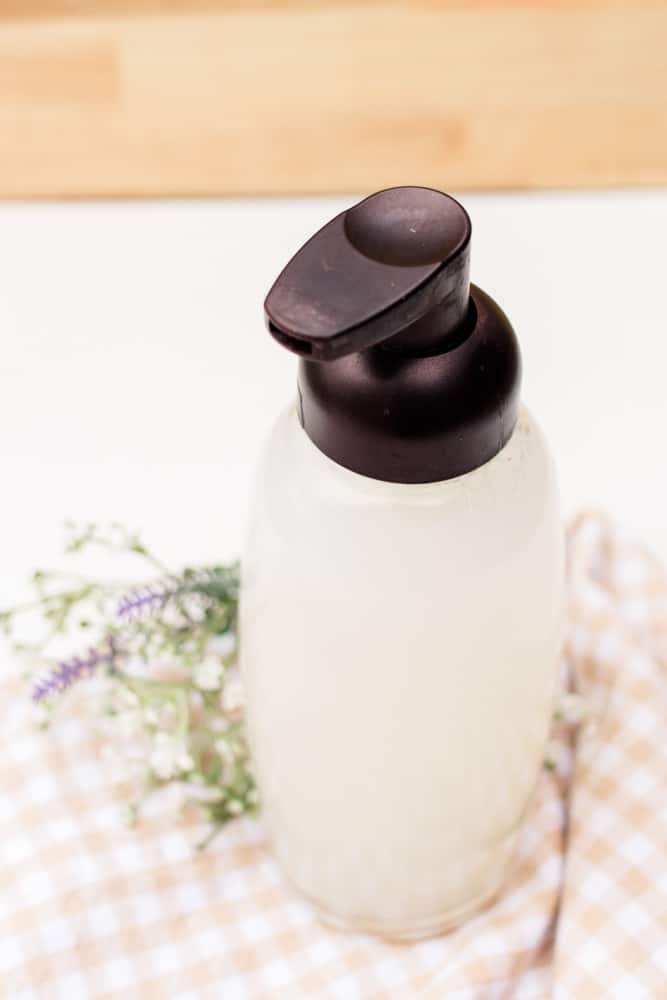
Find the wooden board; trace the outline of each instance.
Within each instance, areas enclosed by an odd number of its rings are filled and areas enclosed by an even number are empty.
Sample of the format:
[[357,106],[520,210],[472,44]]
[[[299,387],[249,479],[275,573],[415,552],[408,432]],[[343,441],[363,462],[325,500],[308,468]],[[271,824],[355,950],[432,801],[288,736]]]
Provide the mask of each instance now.
[[0,0],[0,196],[179,195],[362,191],[405,182],[457,188],[646,184],[667,182],[667,0],[565,2],[478,0],[336,2],[332,0],[96,0]]

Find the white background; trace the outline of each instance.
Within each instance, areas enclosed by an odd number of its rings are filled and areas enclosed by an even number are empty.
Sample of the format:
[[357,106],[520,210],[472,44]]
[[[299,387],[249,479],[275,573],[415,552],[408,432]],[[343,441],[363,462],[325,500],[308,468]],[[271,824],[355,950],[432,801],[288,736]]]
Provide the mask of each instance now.
[[[131,203],[12,204],[0,206],[0,399],[2,477],[0,531],[0,601],[15,600],[23,580],[36,565],[57,565],[63,519],[117,520],[144,530],[147,540],[171,563],[210,561],[239,553],[253,464],[264,433],[293,390],[296,360],[273,343],[263,328],[262,299],[277,272],[308,235],[355,197],[318,199]],[[667,190],[462,196],[473,220],[473,280],[496,298],[510,316],[521,341],[524,359],[524,397],[549,435],[559,464],[565,510],[601,505],[667,557],[665,446],[667,341],[666,264]]]

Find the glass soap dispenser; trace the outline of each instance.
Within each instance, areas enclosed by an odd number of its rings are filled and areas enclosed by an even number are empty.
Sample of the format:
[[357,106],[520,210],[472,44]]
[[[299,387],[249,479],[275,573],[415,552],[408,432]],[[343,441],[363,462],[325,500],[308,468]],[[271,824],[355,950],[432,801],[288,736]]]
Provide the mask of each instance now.
[[246,688],[249,736],[270,842],[285,873],[330,924],[396,939],[416,939],[455,926],[494,898],[505,881],[541,765],[549,727],[558,658],[563,597],[563,544],[554,467],[542,433],[519,400],[520,354],[513,328],[494,300],[469,282],[470,219],[459,203],[443,192],[403,186],[374,194],[330,221],[289,262],[267,295],[265,306],[269,331],[279,343],[300,356],[297,400],[277,419],[260,460],[243,563],[241,605],[241,666]]

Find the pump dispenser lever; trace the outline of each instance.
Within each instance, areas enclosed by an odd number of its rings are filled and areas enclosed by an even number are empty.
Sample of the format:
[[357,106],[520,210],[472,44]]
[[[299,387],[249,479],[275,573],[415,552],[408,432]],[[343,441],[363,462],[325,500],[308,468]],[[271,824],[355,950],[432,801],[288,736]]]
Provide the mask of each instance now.
[[333,360],[381,343],[384,348],[407,355],[429,354],[445,348],[464,326],[469,307],[469,273],[470,219],[460,204],[446,194],[426,188],[402,187],[378,192],[334,218],[307,242],[276,280],[264,305],[270,332],[282,344],[297,354],[316,360]]

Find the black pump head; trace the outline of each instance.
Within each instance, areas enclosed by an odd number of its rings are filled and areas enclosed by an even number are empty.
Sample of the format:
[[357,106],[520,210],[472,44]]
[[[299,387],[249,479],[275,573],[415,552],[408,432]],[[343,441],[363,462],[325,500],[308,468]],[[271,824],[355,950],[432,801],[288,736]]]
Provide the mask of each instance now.
[[517,417],[520,362],[517,342],[507,318],[489,296],[469,284],[470,218],[458,202],[444,193],[417,186],[383,190],[342,213],[317,232],[286,266],[268,294],[265,305],[268,328],[277,341],[302,357],[299,373],[300,420],[308,436],[328,457],[362,475],[394,482],[430,482],[458,476],[486,462],[501,449],[511,435]]

